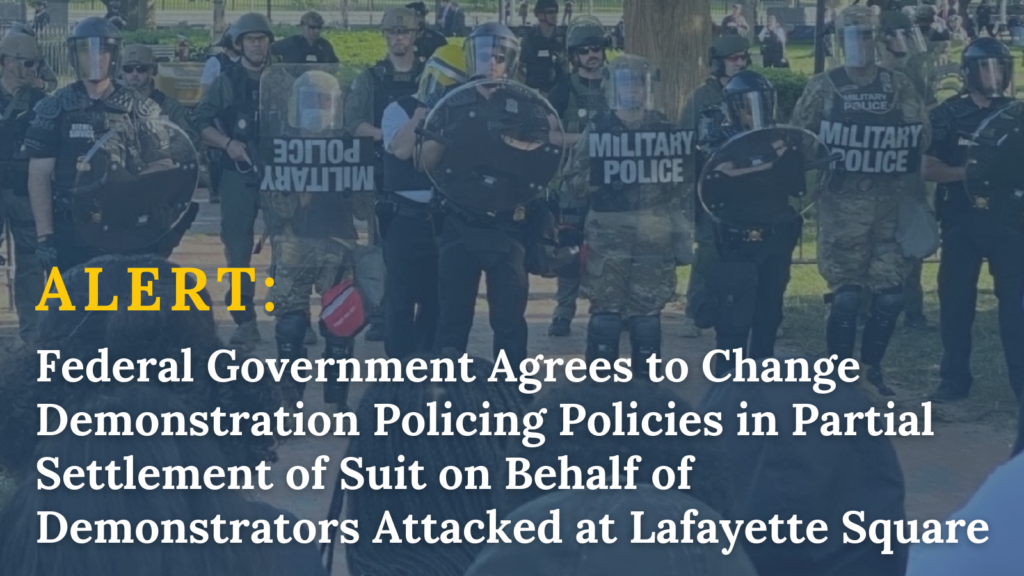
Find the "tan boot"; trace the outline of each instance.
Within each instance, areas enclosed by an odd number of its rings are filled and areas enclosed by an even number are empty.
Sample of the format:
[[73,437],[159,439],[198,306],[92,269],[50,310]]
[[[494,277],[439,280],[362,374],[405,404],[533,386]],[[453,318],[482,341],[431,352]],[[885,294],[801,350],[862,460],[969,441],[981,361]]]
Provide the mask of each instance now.
[[689,318],[684,318],[681,330],[681,336],[685,338],[699,338],[702,334],[702,330],[695,325],[693,319]]
[[259,332],[257,323],[254,319],[241,323],[236,329],[229,341],[231,345],[247,348],[254,348],[261,340],[261,336]]

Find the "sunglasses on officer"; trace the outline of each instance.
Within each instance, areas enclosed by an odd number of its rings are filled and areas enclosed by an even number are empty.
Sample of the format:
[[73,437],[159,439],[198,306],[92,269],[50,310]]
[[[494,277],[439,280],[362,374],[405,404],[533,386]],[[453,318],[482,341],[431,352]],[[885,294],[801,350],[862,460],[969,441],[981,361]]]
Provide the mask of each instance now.
[[310,29],[311,30],[322,30],[323,26],[318,25],[306,24],[305,27]]
[[151,66],[147,65],[126,65],[122,67],[122,72],[126,74],[139,73],[147,73],[151,70]]
[[31,69],[35,67],[39,61],[38,60],[21,58],[14,58],[14,60],[18,62],[21,66],[27,69]]
[[591,53],[601,53],[604,49],[604,47],[597,45],[591,45],[589,46],[583,46],[576,49],[576,54],[579,56],[585,56]]

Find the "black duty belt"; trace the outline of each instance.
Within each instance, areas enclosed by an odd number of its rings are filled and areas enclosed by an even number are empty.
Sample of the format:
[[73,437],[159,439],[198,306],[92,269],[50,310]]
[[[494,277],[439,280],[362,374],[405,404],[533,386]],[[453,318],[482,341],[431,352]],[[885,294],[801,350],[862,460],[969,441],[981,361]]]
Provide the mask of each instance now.
[[396,193],[391,193],[387,195],[386,200],[392,202],[395,207],[395,214],[404,217],[418,219],[428,219],[432,218],[435,212],[432,202],[418,202],[409,199]]
[[765,242],[779,234],[788,232],[792,229],[793,223],[789,223],[761,226],[738,226],[719,223],[717,225],[722,242],[730,244],[737,244]]

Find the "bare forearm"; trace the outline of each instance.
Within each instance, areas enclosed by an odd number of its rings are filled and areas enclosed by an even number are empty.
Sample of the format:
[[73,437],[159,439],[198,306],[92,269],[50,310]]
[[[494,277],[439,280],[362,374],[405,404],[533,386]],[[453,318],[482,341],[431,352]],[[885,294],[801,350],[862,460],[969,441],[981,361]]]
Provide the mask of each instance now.
[[359,137],[371,137],[376,141],[380,141],[382,138],[382,131],[378,128],[373,126],[367,122],[361,122],[353,132],[354,136]]
[[416,129],[421,122],[425,114],[419,111],[426,108],[417,109],[413,116],[399,131],[391,142],[391,152],[400,160],[409,160],[413,156],[417,138],[416,133]]

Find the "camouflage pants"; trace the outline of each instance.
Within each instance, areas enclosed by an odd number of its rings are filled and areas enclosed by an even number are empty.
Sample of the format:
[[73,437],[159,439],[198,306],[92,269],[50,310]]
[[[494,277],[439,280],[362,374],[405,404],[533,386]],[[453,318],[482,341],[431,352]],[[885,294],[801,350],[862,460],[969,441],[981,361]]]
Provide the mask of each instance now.
[[355,240],[325,239],[299,237],[287,231],[272,237],[272,248],[274,252],[275,268],[274,284],[268,292],[267,300],[274,303],[273,315],[278,316],[299,312],[306,314],[309,310],[310,296],[314,287],[319,295],[333,287],[342,276],[345,267],[351,265]]
[[677,283],[674,259],[672,253],[672,221],[665,211],[641,210],[628,212],[590,212],[586,224],[587,260],[582,283],[582,293],[590,302],[590,314],[617,313],[624,317],[655,315],[674,297]]
[[818,207],[818,267],[831,292],[844,285],[861,286],[874,292],[902,285],[909,271],[911,263],[903,255],[895,239],[897,224],[899,199],[897,194],[874,195],[864,193],[825,193],[820,197]]
[[35,308],[42,296],[45,283],[44,272],[35,254],[37,239],[35,225],[28,196],[17,196],[12,189],[7,188],[0,191],[0,225],[7,226],[10,231],[13,242],[14,263],[14,301],[19,323],[19,334],[23,342],[31,346],[34,342],[37,322],[37,312]]

